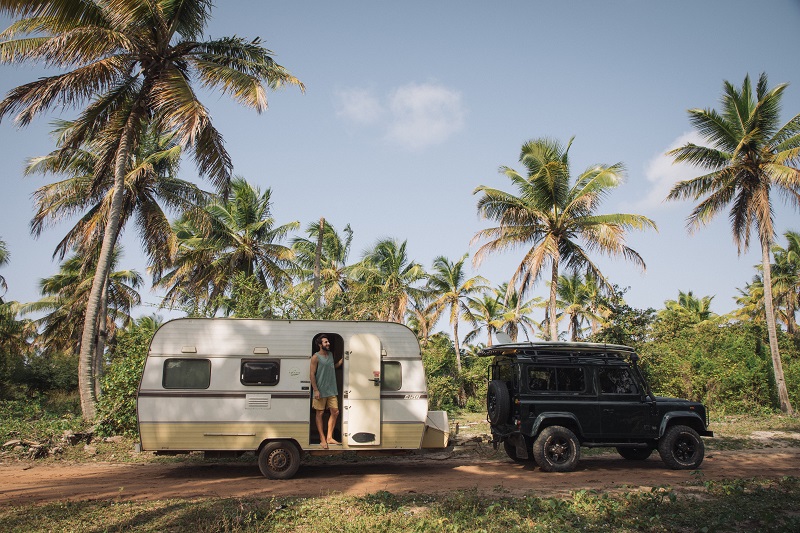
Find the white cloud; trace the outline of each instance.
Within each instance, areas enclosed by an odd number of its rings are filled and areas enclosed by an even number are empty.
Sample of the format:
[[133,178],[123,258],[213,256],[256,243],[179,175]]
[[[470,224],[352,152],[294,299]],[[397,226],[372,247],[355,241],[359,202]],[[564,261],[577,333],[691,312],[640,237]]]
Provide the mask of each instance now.
[[384,139],[407,149],[417,151],[445,141],[464,127],[466,113],[460,92],[435,84],[416,84],[412,83],[395,89],[384,99],[377,98],[370,90],[356,89],[341,91],[337,94],[337,116],[361,126],[377,126],[384,130]]
[[377,122],[383,114],[384,110],[378,99],[369,90],[359,89],[351,89],[353,90],[340,91],[337,95],[337,115],[355,123],[363,125],[369,125]]
[[465,112],[460,93],[441,86],[428,84],[409,84],[394,91],[390,98],[390,109],[392,113],[392,122],[389,127],[387,137],[405,147],[414,150],[443,142],[463,127]]
[[665,153],[688,143],[703,145],[705,141],[696,132],[692,131],[684,134],[677,138],[666,148],[647,163],[645,170],[645,177],[652,185],[650,191],[646,197],[638,203],[638,207],[651,209],[663,206],[668,193],[677,182],[700,176],[703,170],[686,163],[673,163],[674,159]]

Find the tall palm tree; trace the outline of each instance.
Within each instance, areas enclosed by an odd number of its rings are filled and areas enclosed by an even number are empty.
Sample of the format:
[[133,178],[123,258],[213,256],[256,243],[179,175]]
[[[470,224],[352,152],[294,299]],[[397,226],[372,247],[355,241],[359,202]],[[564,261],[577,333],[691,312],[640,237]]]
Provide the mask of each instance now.
[[800,171],[797,167],[800,149],[800,113],[784,124],[780,125],[780,102],[787,83],[769,90],[766,74],[762,73],[753,92],[749,76],[745,77],[740,89],[725,80],[720,112],[713,109],[690,109],[689,120],[707,142],[707,147],[690,143],[669,152],[676,162],[688,162],[709,172],[700,176],[677,183],[669,193],[667,200],[691,199],[700,201],[687,218],[690,232],[705,224],[730,204],[728,217],[731,222],[734,242],[740,254],[749,248],[751,229],[756,230],[761,248],[767,328],[774,373],[782,411],[793,413],[786,386],[777,340],[770,260],[770,249],[774,239],[773,213],[770,192],[778,191],[796,206],[800,205]]
[[557,289],[558,297],[557,306],[561,309],[561,313],[556,316],[556,320],[566,318],[571,341],[577,341],[582,332],[582,325],[587,322],[599,321],[600,317],[593,313],[590,289],[581,275],[576,272],[568,276],[560,276]]
[[322,226],[322,234],[320,240],[320,222],[310,223],[306,230],[308,238],[299,237],[292,240],[292,246],[295,256],[295,261],[300,271],[299,275],[303,285],[312,285],[314,280],[317,261],[317,248],[320,243],[319,258],[319,279],[321,295],[324,302],[329,304],[348,289],[348,282],[347,265],[353,236],[353,232],[348,223],[343,230],[343,235],[339,234],[333,225],[326,220]]
[[263,191],[238,177],[232,181],[230,194],[224,198],[216,198],[198,212],[189,214],[175,224],[178,246],[173,269],[162,276],[157,276],[157,285],[167,289],[165,303],[184,303],[188,297],[200,296],[214,311],[219,305],[214,301],[231,289],[234,277],[238,273],[255,277],[265,288],[280,289],[288,286],[295,268],[293,261],[294,254],[290,248],[282,244],[289,234],[300,226],[297,221],[277,226],[271,210],[271,188]]
[[462,368],[458,328],[459,323],[463,318],[475,326],[476,321],[468,304],[468,297],[486,288],[486,279],[480,276],[474,276],[468,279],[463,265],[469,254],[464,254],[458,261],[451,261],[444,256],[440,256],[434,259],[432,271],[429,275],[427,285],[435,298],[430,307],[438,316],[449,310],[449,322],[452,328],[457,367],[459,374]]
[[419,291],[410,295],[407,311],[407,317],[406,324],[415,332],[423,347],[427,345],[437,321],[439,318],[435,312],[431,309],[430,304],[433,298],[431,293],[427,291]]
[[468,332],[464,339],[464,343],[469,343],[476,338],[481,331],[485,329],[487,336],[487,346],[493,346],[493,335],[502,328],[503,322],[503,313],[504,307],[502,303],[503,294],[494,289],[484,290],[478,297],[467,297],[467,304],[471,310],[476,326],[472,331]]
[[[196,185],[177,178],[181,150],[173,135],[160,133],[151,123],[146,126],[136,150],[131,155],[125,181],[122,212],[118,232],[133,218],[151,264],[156,271],[164,270],[175,247],[175,240],[168,217],[162,206],[177,215],[195,209],[208,197]],[[87,146],[68,152],[57,150],[45,156],[31,159],[24,172],[29,175],[35,173],[65,175],[64,179],[38,188],[33,195],[36,212],[31,223],[32,232],[37,236],[48,226],[83,212],[83,214],[58,245],[55,254],[63,258],[68,250],[76,248],[88,255],[93,254],[102,238],[110,207],[113,188],[113,177],[108,171],[99,176],[94,173],[99,157],[93,146],[98,143],[90,141]],[[72,126],[72,122],[59,120],[55,132],[61,140]]]
[[373,247],[365,252],[361,261],[352,266],[350,272],[360,296],[374,302],[378,307],[375,318],[379,320],[402,323],[408,306],[409,298],[417,296],[422,290],[417,284],[428,276],[421,264],[408,258],[406,240],[401,243],[394,239],[380,239]]
[[538,297],[526,300],[520,297],[520,293],[514,288],[507,283],[503,283],[497,290],[498,297],[500,297],[502,304],[500,329],[506,332],[513,341],[516,342],[520,332],[524,334],[529,341],[535,329],[536,323],[530,316],[538,306],[539,309],[543,306],[542,299]]
[[122,214],[125,178],[131,154],[135,152],[144,123],[155,119],[160,130],[174,132],[180,144],[193,154],[201,175],[206,175],[224,192],[230,182],[231,162],[218,131],[212,125],[209,114],[192,88],[192,80],[231,95],[234,99],[261,112],[267,106],[265,86],[303,85],[272,59],[270,51],[261,46],[261,41],[230,37],[206,41],[200,40],[212,12],[209,0],[28,0],[0,0],[0,13],[17,19],[0,37],[0,61],[7,63],[38,62],[67,72],[41,78],[11,90],[0,104],[0,118],[15,112],[17,124],[26,125],[36,116],[54,106],[79,107],[87,102],[69,135],[64,139],[63,150],[75,150],[92,138],[101,141],[102,146],[98,169],[113,169],[114,187],[86,315],[79,362],[79,383],[83,416],[94,419],[96,399],[92,393],[91,376],[95,328]]
[[[501,167],[500,173],[510,179],[518,195],[483,185],[476,188],[474,194],[482,193],[477,205],[479,214],[484,218],[498,222],[498,226],[479,231],[472,241],[489,240],[476,252],[475,263],[479,264],[485,257],[500,250],[529,247],[509,283],[524,295],[540,276],[546,264],[550,265],[550,293],[548,317],[555,317],[559,271],[562,264],[571,271],[588,270],[605,283],[605,278],[590,257],[589,252],[621,256],[644,268],[644,262],[637,252],[625,245],[625,232],[657,227],[653,221],[641,215],[631,214],[597,214],[600,203],[612,189],[621,184],[624,170],[622,164],[590,166],[572,182],[570,175],[569,152],[573,139],[564,147],[557,141],[543,138],[529,141],[522,146],[520,160],[527,170],[526,177],[509,167]],[[558,339],[557,321],[550,319],[550,338]]]

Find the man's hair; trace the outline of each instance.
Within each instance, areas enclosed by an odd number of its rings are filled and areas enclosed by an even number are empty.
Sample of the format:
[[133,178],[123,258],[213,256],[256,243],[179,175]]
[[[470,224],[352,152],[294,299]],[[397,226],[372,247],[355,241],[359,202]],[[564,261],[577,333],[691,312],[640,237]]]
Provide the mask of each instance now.
[[328,335],[320,335],[316,340],[316,342],[315,342],[318,348],[321,348],[322,346],[322,341],[323,339],[327,339],[330,343],[330,339],[326,336]]

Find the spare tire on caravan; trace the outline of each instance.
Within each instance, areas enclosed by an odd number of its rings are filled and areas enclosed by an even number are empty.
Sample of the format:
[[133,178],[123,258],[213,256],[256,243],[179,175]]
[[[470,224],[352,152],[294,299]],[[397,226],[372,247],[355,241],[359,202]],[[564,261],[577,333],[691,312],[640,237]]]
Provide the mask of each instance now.
[[[302,453],[338,453],[343,450],[372,452],[443,448],[448,445],[449,431],[446,411],[428,411],[428,397],[420,348],[415,334],[402,324],[382,322],[326,321],[290,321],[259,319],[187,318],[167,322],[158,329],[152,340],[137,395],[137,412],[142,451],[170,454],[203,451],[207,457],[236,456],[251,451],[257,455],[261,473],[272,479],[288,479],[298,471]],[[337,371],[340,412],[335,434],[341,445],[322,449],[315,424],[315,412],[311,407],[310,358],[316,350],[315,339],[323,333],[330,340],[334,357],[344,363]]]

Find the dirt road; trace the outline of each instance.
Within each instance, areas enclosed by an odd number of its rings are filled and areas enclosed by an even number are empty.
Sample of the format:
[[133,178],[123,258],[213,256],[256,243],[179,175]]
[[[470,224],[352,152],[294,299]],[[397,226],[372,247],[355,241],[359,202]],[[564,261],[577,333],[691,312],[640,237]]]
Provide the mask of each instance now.
[[495,455],[458,453],[446,453],[424,456],[379,458],[366,462],[312,460],[310,464],[304,464],[294,479],[283,481],[272,481],[261,476],[256,463],[218,463],[206,462],[126,464],[122,463],[38,464],[24,463],[0,465],[0,504],[106,499],[131,500],[152,500],[172,498],[260,497],[283,496],[317,496],[332,493],[363,495],[383,490],[396,494],[417,493],[433,493],[463,489],[508,494],[531,493],[542,496],[564,495],[579,489],[609,490],[666,485],[677,487],[695,481],[758,477],[800,476],[800,446],[739,451],[708,451],[700,473],[668,470],[655,454],[643,463],[629,462],[612,453],[582,458],[578,471],[561,474],[544,473],[535,467],[517,464]]

